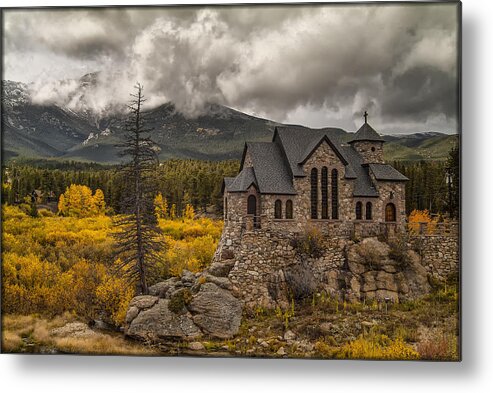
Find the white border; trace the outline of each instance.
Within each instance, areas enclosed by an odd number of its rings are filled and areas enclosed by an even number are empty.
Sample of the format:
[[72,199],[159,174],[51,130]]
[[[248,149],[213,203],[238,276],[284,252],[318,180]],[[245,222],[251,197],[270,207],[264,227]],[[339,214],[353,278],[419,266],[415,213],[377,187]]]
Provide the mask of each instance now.
[[[493,72],[493,26],[491,19],[493,4],[492,0],[464,0],[463,5],[463,328],[463,363],[322,361],[172,358],[87,357],[79,356],[26,356],[0,355],[0,387],[3,391],[62,392],[136,392],[140,393],[157,391],[182,392],[304,392],[356,391],[365,392],[472,392],[493,391],[492,361],[493,351],[493,306],[492,297],[493,261],[489,256],[493,220],[491,199],[493,195],[492,182],[493,163],[491,159],[493,126],[492,76]],[[43,5],[99,5],[103,2],[44,1]],[[113,5],[174,3],[163,1],[108,1],[103,4]],[[42,5],[37,1],[2,0],[2,6]],[[198,1],[180,1],[180,3],[198,3]],[[231,1],[215,1],[215,3],[231,3]]]

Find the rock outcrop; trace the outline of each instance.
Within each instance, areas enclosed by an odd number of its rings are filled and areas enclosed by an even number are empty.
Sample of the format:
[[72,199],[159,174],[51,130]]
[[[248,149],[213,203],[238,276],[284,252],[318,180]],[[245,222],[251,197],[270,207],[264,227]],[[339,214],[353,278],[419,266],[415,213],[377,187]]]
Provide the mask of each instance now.
[[[233,266],[221,266],[218,262],[214,268],[197,275],[185,270],[180,278],[172,278],[154,285],[149,288],[150,295],[138,296],[131,300],[126,316],[125,325],[125,334],[134,338],[151,342],[159,342],[169,340],[195,340],[203,336],[222,338],[230,338],[237,333],[240,325],[243,308],[243,302],[231,293],[232,284],[227,277],[223,276]],[[214,273],[223,277],[218,277]]]
[[227,338],[231,337],[237,332],[241,322],[242,308],[241,302],[228,291],[219,287],[213,283],[204,283],[201,287],[197,295],[193,297],[188,307],[190,311],[194,314],[193,319],[194,323],[200,327],[205,334],[220,338]]
[[[428,280],[430,272],[423,264],[422,258],[413,249],[412,245],[399,238],[381,241],[374,237],[368,237],[359,241],[325,237],[319,243],[320,255],[308,255],[293,247],[293,239],[279,234],[242,236],[243,246],[233,255],[235,263],[228,276],[232,283],[234,295],[244,300],[248,308],[262,307],[273,308],[279,306],[283,308],[289,307],[290,299],[295,298],[311,297],[314,292],[324,291],[332,296],[352,302],[370,300],[397,302],[422,296],[430,291]],[[218,254],[215,263],[232,263]]]
[[347,271],[343,274],[345,281],[348,295],[350,300],[375,299],[397,302],[401,300],[422,296],[430,291],[427,270],[421,265],[419,256],[404,244],[389,244],[381,242],[374,238],[366,238],[360,242],[347,247]]

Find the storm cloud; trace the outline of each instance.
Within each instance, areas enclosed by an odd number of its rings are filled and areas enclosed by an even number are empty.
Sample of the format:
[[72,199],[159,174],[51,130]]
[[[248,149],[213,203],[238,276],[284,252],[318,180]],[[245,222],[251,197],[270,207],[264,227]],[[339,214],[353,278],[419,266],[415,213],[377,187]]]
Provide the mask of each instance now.
[[[192,117],[203,113],[208,103],[223,104],[245,112],[283,122],[297,123],[315,127],[339,126],[351,131],[360,124],[362,111],[369,110],[371,123],[381,132],[390,133],[425,131],[457,132],[458,73],[458,17],[456,4],[380,5],[271,6],[126,8],[102,9],[20,10],[4,11],[4,78],[30,83],[35,102],[51,102],[75,108],[82,105],[94,110],[114,108],[126,102],[133,85],[138,80],[144,85],[149,107],[172,101],[184,115]],[[80,94],[76,80],[84,74],[97,71],[97,87]]]

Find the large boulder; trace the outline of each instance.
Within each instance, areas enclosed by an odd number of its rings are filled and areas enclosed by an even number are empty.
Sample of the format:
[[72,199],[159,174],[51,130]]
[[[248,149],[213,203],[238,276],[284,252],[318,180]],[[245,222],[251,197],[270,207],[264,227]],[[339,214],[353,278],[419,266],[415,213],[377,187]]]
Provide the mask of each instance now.
[[180,279],[173,278],[149,287],[152,295],[137,296],[130,301],[125,320],[125,335],[139,339],[154,342],[166,341],[171,339],[192,340],[205,335],[223,338],[230,338],[238,332],[242,315],[243,303],[231,294],[230,290],[232,285],[228,278],[213,276],[207,273],[196,278],[191,272],[184,271]]
[[422,266],[420,257],[403,243],[384,243],[375,238],[366,238],[360,242],[349,246],[346,251],[348,272],[346,282],[349,291],[348,295],[351,300],[358,300],[362,298],[371,299],[375,298],[380,300],[389,299],[396,301],[419,297],[429,292],[429,287],[426,268]]
[[194,323],[200,327],[205,334],[220,338],[227,338],[231,337],[237,333],[241,322],[243,303],[228,291],[219,287],[215,284],[210,282],[202,285],[199,291],[193,298],[188,307],[192,313]]
[[136,338],[155,342],[164,339],[186,339],[184,340],[196,339],[202,335],[201,330],[194,324],[191,314],[187,312],[178,314],[169,310],[169,299],[158,299],[153,307],[140,311],[136,317],[131,320],[125,331],[126,335]]
[[183,282],[183,286],[190,287],[194,285],[196,279],[195,275],[191,272],[187,270],[184,269],[182,272],[181,279],[182,284]]
[[425,267],[421,264],[421,260],[419,256],[416,252],[409,250],[407,253],[407,264],[400,278],[400,288],[403,293],[404,297],[409,297],[411,298],[431,292],[431,287],[428,278],[428,273]]
[[233,268],[235,264],[235,260],[233,259],[229,259],[231,260],[224,260],[220,262],[213,262],[208,269],[209,274],[210,274],[217,277],[227,277]]
[[227,278],[225,277],[217,277],[207,273],[206,273],[202,275],[203,279],[206,282],[210,282],[216,285],[221,288],[228,290],[232,290],[233,286],[232,282]]
[[149,287],[149,295],[156,296],[164,298],[166,295],[169,289],[173,288],[180,280],[178,277],[173,277],[169,279],[158,283]]

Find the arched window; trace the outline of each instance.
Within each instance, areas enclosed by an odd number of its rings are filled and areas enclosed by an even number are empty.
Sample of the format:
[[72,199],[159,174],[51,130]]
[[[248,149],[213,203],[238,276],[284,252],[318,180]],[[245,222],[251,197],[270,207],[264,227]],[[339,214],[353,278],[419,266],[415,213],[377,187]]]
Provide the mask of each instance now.
[[317,219],[318,217],[318,184],[318,171],[316,168],[312,168],[311,173],[311,218],[313,219]]
[[331,189],[332,211],[332,219],[338,219],[338,173],[337,169],[334,168],[331,172]]
[[396,209],[394,204],[393,203],[389,203],[386,205],[385,212],[385,221],[388,222],[395,222],[396,220]]
[[372,220],[372,204],[371,202],[367,202],[366,205],[366,217],[365,215],[366,220]]
[[328,207],[328,171],[327,167],[323,166],[321,173],[321,186],[322,208],[322,219],[327,219],[329,218]]
[[275,219],[281,219],[282,217],[282,203],[279,199],[275,201],[275,210],[274,215],[275,213]]
[[253,195],[249,195],[247,201],[247,214],[250,215],[256,215],[257,208],[256,207],[256,197]]
[[249,215],[253,216],[253,224],[254,228],[260,228],[260,221],[257,212],[257,199],[255,195],[249,195],[247,201],[247,215]]
[[362,218],[362,202],[358,201],[356,204],[356,210],[355,208],[356,218],[357,220],[361,220]]
[[286,203],[286,209],[285,211],[286,219],[293,219],[293,204],[292,200],[287,200]]

